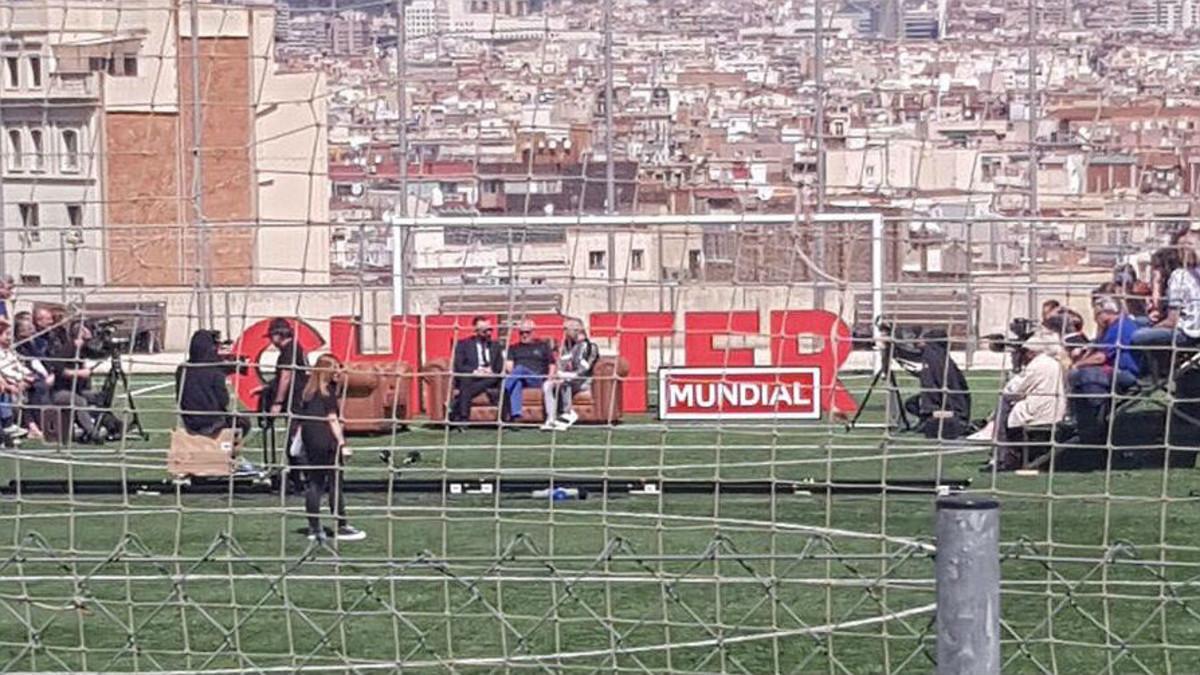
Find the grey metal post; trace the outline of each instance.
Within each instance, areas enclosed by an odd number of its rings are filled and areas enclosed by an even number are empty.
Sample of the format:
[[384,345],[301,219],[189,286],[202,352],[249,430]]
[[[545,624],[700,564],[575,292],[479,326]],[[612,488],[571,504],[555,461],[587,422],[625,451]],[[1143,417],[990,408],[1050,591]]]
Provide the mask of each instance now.
[[[614,137],[614,116],[613,51],[612,0],[605,0],[603,8],[604,58],[605,84],[604,94],[605,100],[605,143],[606,165],[606,187],[605,214],[613,214],[617,212],[615,180]],[[607,232],[607,307],[609,311],[616,311],[616,266],[615,262],[616,244],[615,231],[610,223]]]
[[[397,67],[398,127],[400,198],[398,210],[399,217],[409,216],[407,204],[409,184],[407,118],[407,66],[406,55],[407,43],[406,0],[397,0],[398,21],[397,42]],[[399,235],[392,245],[400,247],[400,269],[393,272],[401,275],[399,306],[392,311],[405,315],[409,314],[410,294],[407,284],[410,270],[409,243],[411,228],[397,228],[395,235]]]
[[1025,249],[1029,279],[1026,314],[1028,317],[1035,311],[1037,294],[1037,252],[1036,239],[1038,227],[1040,223],[1039,177],[1040,163],[1040,147],[1037,141],[1038,122],[1040,102],[1037,86],[1038,51],[1038,15],[1035,0],[1028,0],[1028,113],[1029,159],[1029,195],[1028,199],[1030,218]]
[[191,60],[190,69],[192,88],[192,189],[193,210],[192,231],[196,238],[197,280],[198,291],[197,295],[198,325],[203,328],[211,328],[213,324],[208,231],[203,212],[203,168],[201,152],[203,115],[200,73],[200,52],[199,45],[200,17],[198,0],[192,0],[189,6],[190,50]]
[[937,501],[935,574],[937,607],[936,622],[937,675],[997,675],[1000,671],[1000,580],[999,557],[999,503],[993,500],[950,498]]
[[4,125],[4,119],[3,112],[4,102],[0,99],[0,275],[8,273],[7,266],[7,238],[6,205],[4,194],[2,177],[4,172],[8,171],[8,159],[6,155],[7,137],[7,130]]
[[[813,46],[814,64],[815,110],[814,120],[817,179],[816,191],[817,213],[822,215],[826,209],[827,175],[824,135],[825,112],[824,52],[823,13],[822,0],[814,0],[814,42]],[[827,245],[825,223],[813,220],[810,225],[815,229],[813,238],[814,246],[812,258],[819,274],[814,274],[814,299],[815,307],[825,309],[825,296],[823,282],[820,275],[826,273]]]

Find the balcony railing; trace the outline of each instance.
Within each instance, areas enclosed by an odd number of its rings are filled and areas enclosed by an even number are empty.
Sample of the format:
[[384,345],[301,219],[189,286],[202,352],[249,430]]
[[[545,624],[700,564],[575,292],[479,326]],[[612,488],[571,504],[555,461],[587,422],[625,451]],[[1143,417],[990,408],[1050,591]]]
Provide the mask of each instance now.
[[25,86],[18,88],[4,87],[0,89],[0,100],[30,102],[41,100],[63,101],[68,100],[98,100],[100,95],[100,85],[97,73],[53,74],[43,79],[41,86]]

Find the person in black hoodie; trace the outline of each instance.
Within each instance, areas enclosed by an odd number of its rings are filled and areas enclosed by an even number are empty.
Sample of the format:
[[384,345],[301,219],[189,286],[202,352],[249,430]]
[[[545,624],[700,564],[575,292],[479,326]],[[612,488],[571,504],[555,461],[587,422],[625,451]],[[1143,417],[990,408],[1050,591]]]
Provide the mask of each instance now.
[[246,417],[229,414],[230,396],[226,385],[227,365],[220,356],[216,336],[212,330],[197,330],[191,338],[188,361],[176,369],[176,388],[181,421],[189,433],[214,438],[224,429],[232,427],[239,429],[243,437],[249,432],[250,424]]

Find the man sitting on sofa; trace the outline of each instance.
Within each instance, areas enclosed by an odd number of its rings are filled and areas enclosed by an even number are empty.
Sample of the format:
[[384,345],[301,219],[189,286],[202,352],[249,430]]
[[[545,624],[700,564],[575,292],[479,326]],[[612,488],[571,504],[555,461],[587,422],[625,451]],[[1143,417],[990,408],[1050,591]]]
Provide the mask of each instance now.
[[501,345],[492,340],[492,326],[486,318],[479,316],[473,319],[474,335],[460,341],[455,345],[453,363],[453,386],[455,391],[449,421],[453,424],[469,424],[472,399],[481,393],[488,393],[490,399],[496,397],[500,380],[497,376],[501,374],[504,363]]
[[523,412],[523,391],[527,388],[542,388],[545,381],[554,379],[557,369],[556,359],[553,347],[547,341],[533,340],[534,325],[528,320],[522,320],[518,327],[518,343],[509,347],[506,368],[507,375],[504,382],[504,402],[506,414],[502,411],[502,421],[515,421],[521,419]]

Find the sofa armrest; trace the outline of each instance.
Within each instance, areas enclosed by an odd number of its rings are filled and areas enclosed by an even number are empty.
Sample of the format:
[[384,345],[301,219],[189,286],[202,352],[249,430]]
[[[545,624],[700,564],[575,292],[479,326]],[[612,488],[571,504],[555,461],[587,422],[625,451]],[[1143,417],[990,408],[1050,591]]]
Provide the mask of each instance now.
[[449,361],[445,359],[435,359],[422,365],[420,375],[424,404],[426,413],[431,420],[438,421],[446,420],[448,412],[448,403],[452,390],[452,373]]
[[629,374],[629,367],[627,361],[619,357],[604,357],[598,361],[593,370],[592,389],[592,396],[597,413],[597,417],[605,423],[613,423],[619,420],[623,414],[622,398],[623,394],[624,378]]

